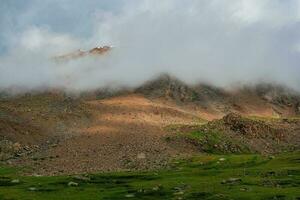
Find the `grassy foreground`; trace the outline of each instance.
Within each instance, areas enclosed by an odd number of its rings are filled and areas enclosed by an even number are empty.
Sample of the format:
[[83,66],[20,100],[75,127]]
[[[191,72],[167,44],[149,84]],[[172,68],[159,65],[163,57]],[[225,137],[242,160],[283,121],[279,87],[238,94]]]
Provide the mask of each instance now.
[[257,155],[228,155],[224,156],[216,155],[200,155],[188,160],[179,160],[173,162],[170,169],[156,172],[128,172],[96,174],[77,176],[37,177],[22,176],[18,174],[18,170],[0,167],[0,199],[20,199],[24,200],[39,199],[47,200],[48,199],[90,199],[172,199],[235,199],[239,200],[246,199],[264,199],[268,200],[287,199],[300,199],[300,152],[295,152],[278,155],[274,157],[264,157]]

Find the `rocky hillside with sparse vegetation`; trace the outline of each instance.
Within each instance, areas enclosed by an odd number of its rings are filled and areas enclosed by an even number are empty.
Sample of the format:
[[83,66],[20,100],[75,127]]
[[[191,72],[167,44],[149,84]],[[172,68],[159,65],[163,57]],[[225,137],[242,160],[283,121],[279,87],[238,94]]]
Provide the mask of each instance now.
[[284,151],[293,151],[299,149],[300,142],[299,137],[300,130],[299,115],[299,93],[281,86],[268,84],[262,84],[251,86],[245,86],[229,90],[205,84],[190,85],[171,76],[164,74],[136,88],[102,89],[77,94],[54,90],[13,95],[3,91],[0,98],[0,158],[2,162],[15,166],[26,166],[36,172],[49,175],[71,173],[102,171],[137,170],[145,170],[162,168],[166,167],[169,160],[179,156],[189,156],[197,152],[206,153],[251,153],[272,154]]

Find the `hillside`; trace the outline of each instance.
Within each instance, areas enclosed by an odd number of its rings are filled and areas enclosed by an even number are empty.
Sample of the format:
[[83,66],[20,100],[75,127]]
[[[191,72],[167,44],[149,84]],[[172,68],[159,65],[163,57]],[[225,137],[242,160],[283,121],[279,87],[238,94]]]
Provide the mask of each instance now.
[[225,89],[206,84],[189,85],[171,76],[165,74],[160,76],[156,79],[152,80],[137,88],[135,92],[140,93],[151,99],[158,99],[176,104],[176,105],[198,111],[199,115],[205,118],[205,114],[207,114],[213,118],[220,118],[228,113],[235,112],[245,115],[249,115],[271,117],[288,117],[300,115],[300,94],[297,92],[283,86],[272,84],[263,83],[250,86],[246,85],[232,89]]
[[[100,89],[96,91],[73,95],[59,91],[37,92],[22,94],[16,96],[2,95],[0,105],[1,161],[13,166],[26,166],[29,174],[34,173],[51,175],[58,174],[69,174],[102,171],[147,170],[167,167],[171,159],[181,157],[188,157],[198,152],[207,153],[211,152],[231,153],[238,152],[242,153],[251,152],[270,154],[287,150],[295,150],[299,148],[299,125],[297,117],[299,113],[299,95],[295,92],[280,86],[264,84],[239,88],[232,90],[227,90],[204,84],[189,85],[173,77],[167,75],[163,75],[138,87],[121,90]],[[176,135],[196,130],[208,134],[215,130],[218,132],[216,137],[229,142],[229,147],[221,147],[199,143],[189,137],[180,137]],[[247,133],[254,128],[261,137],[245,137],[239,134],[226,125],[226,118],[221,118],[233,112],[249,118],[250,122],[239,117],[235,119],[243,127],[245,123]],[[286,137],[277,137],[277,131],[269,133],[265,131],[276,129],[285,130]],[[266,120],[272,119],[272,123],[261,122],[257,125],[255,118]],[[239,144],[231,150],[233,142]],[[222,119],[218,121],[206,123],[215,119]]]

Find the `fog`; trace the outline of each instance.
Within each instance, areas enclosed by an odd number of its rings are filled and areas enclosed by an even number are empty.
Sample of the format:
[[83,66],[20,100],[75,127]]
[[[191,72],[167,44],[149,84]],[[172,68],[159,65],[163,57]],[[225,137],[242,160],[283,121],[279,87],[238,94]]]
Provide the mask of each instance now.
[[[67,0],[55,1],[47,0],[43,1],[29,0],[25,6],[19,1],[12,0],[7,3],[0,4],[0,30],[0,89],[15,88],[21,88],[25,90],[48,88],[58,88],[81,91],[106,87],[134,87],[162,73],[168,73],[188,83],[203,82],[225,87],[235,84],[242,84],[262,82],[274,82],[287,85],[300,91],[300,0],[186,0],[141,0],[111,1],[111,3],[96,3],[100,1],[71,1]],[[86,57],[65,62],[55,62],[52,57],[75,51],[79,49],[87,50],[100,45],[113,45],[114,47],[109,53],[98,57]]]

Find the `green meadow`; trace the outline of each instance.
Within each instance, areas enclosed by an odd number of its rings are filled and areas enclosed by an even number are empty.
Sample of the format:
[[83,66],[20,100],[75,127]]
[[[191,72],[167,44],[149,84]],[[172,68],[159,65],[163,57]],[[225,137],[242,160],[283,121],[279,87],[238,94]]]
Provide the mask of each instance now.
[[175,160],[170,163],[170,167],[164,170],[147,172],[122,172],[110,173],[88,174],[68,176],[54,176],[50,177],[42,176],[25,176],[21,174],[24,169],[14,169],[3,166],[0,169],[0,200],[7,200],[19,199],[26,200],[48,200],[57,199],[68,200],[85,199],[89,200],[98,199],[179,199],[221,199],[225,200],[234,199],[238,200],[247,199],[254,199],[275,200],[282,199],[296,200],[300,199],[300,152],[295,152],[266,157],[259,155],[197,155],[189,159]]

